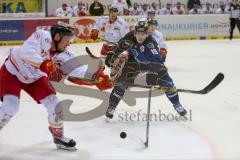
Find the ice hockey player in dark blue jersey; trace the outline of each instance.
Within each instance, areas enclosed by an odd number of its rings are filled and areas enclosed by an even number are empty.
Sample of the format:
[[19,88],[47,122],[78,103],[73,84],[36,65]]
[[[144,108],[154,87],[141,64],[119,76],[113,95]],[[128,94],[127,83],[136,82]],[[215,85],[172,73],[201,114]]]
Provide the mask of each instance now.
[[109,105],[105,114],[107,118],[113,118],[114,113],[118,104],[124,95],[125,90],[127,89],[129,84],[132,84],[139,73],[147,73],[146,81],[148,85],[158,85],[164,88],[165,93],[170,102],[172,103],[175,110],[182,116],[186,115],[187,111],[183,107],[180,102],[177,90],[172,80],[167,71],[167,69],[164,64],[164,59],[161,55],[159,51],[158,45],[154,38],[148,34],[148,25],[144,22],[138,24],[135,28],[134,34],[131,40],[131,46],[120,54],[115,55],[113,54],[108,54],[106,61],[106,65],[111,68],[111,73],[110,75],[113,81],[114,87],[109,98]]

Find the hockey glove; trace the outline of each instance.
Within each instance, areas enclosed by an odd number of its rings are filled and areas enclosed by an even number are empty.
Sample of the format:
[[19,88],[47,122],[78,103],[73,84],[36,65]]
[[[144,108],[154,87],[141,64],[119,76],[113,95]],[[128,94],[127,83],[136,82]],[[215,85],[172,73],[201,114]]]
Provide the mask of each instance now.
[[114,61],[112,65],[110,76],[111,76],[111,80],[114,82],[121,76],[123,68],[124,68],[125,64],[128,60],[128,55],[130,54],[126,51],[123,52],[119,55],[117,57]]
[[107,57],[106,55],[105,62],[106,66],[111,68],[114,62],[117,57],[114,51],[110,51],[109,53],[108,51]]
[[92,29],[90,35],[91,39],[94,40],[94,41],[98,39],[98,37],[99,31],[96,29]]
[[168,51],[164,48],[162,48],[160,49],[160,53],[164,59],[165,57],[166,59],[167,52]]
[[109,76],[104,74],[103,70],[101,70],[97,71],[93,76],[93,79],[96,79],[94,80],[99,82],[96,84],[96,85],[99,90],[105,90],[111,88],[112,88],[112,82],[109,77]]
[[56,66],[53,61],[49,60],[45,60],[45,62],[44,60],[40,66],[40,70],[46,73],[47,73],[48,77],[50,81],[54,81],[58,82],[61,81],[63,75],[63,71],[56,67]]

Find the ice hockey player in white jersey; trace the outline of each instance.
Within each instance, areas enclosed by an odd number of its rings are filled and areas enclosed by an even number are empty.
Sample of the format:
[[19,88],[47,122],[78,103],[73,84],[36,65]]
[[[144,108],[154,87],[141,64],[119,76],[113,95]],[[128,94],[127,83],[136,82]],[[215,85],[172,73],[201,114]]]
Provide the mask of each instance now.
[[[104,16],[99,18],[96,22],[95,26],[91,31],[91,39],[96,40],[97,40],[99,36],[102,39],[104,39],[109,42],[105,42],[104,43],[102,48],[101,53],[102,56],[106,56],[108,52],[113,50],[117,47],[116,46],[114,43],[116,43],[128,33],[129,31],[127,23],[121,18],[117,16],[118,14],[118,10],[116,7],[112,6],[109,10],[109,16]],[[109,43],[111,42],[114,42],[112,43]]]
[[51,27],[50,31],[42,30],[38,30],[31,35],[24,43],[22,46],[14,47],[10,49],[8,58],[5,61],[0,70],[0,95],[2,102],[0,109],[0,129],[2,129],[19,110],[20,96],[21,89],[25,91],[37,102],[42,104],[47,109],[48,115],[49,129],[53,137],[54,142],[58,148],[69,149],[75,149],[76,142],[72,139],[66,138],[63,131],[63,107],[60,102],[53,87],[49,81],[54,81],[58,82],[62,79],[63,73],[54,63],[51,58],[54,55],[49,52],[56,54],[64,51],[69,44],[74,33],[73,28],[62,22]]
[[156,41],[160,50],[161,51],[159,51],[162,56],[164,60],[165,61],[167,53],[167,45],[164,41],[163,36],[161,32],[157,30],[158,23],[156,19],[152,19],[148,21],[149,31],[149,32],[153,37]]
[[147,22],[152,19],[155,19],[156,14],[155,11],[149,10],[147,13],[147,17],[140,18],[138,21],[138,22],[142,21]]

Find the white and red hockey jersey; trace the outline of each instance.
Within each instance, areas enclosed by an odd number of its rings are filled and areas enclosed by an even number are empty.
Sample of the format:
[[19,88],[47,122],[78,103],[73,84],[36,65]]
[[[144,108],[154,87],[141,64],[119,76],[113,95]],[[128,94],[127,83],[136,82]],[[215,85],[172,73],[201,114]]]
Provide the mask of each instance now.
[[33,82],[37,80],[43,76],[47,76],[46,73],[42,72],[39,68],[39,67],[44,60],[49,59],[51,58],[49,53],[51,46],[52,42],[52,38],[50,32],[45,30],[39,30],[35,32],[26,40],[22,46],[14,47],[10,49],[8,58],[5,62],[5,65],[7,69],[10,73],[14,75],[22,82],[28,84]]
[[156,41],[158,45],[158,46],[160,49],[163,48],[167,49],[168,48],[165,42],[164,41],[162,33],[157,30],[155,30],[153,34],[152,32],[152,35]]
[[96,29],[100,31],[100,37],[101,37],[111,42],[117,43],[120,39],[124,37],[129,31],[128,25],[127,24],[123,18],[118,17],[116,21],[112,23],[110,23],[109,16],[104,16],[100,18],[96,21],[96,23],[94,29]]

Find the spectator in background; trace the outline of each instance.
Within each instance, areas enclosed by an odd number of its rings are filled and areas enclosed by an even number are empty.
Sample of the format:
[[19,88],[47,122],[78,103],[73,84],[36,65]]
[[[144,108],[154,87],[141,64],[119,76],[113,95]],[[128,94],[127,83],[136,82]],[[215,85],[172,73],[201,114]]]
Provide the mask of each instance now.
[[155,12],[150,10],[147,12],[147,17],[140,18],[138,21],[142,21],[147,22],[147,21],[155,19]]
[[116,0],[118,1],[113,1],[112,7],[113,6],[117,7],[118,11],[118,15],[124,15],[124,10],[128,10],[128,6],[126,2],[126,0]]
[[223,1],[220,1],[220,7],[218,8],[217,9],[215,13],[218,14],[227,14],[228,12],[228,10],[226,6]]
[[57,8],[55,13],[57,17],[72,17],[72,11],[71,7],[68,7],[66,3],[63,3],[61,8]]
[[230,31],[229,29],[230,34],[229,38],[231,41],[233,37],[233,33],[236,26],[237,26],[237,27],[239,31],[240,34],[240,5],[238,1],[239,0],[232,0],[229,5],[230,25]]
[[205,7],[202,9],[201,13],[204,14],[213,14],[213,8],[212,8],[210,3],[208,2],[207,2]]
[[172,14],[175,15],[181,15],[185,14],[185,11],[183,7],[182,6],[181,2],[177,2],[174,8],[172,8]]
[[89,11],[91,16],[100,16],[104,14],[104,10],[103,6],[98,0],[94,0],[94,1],[90,6],[90,10]]
[[155,12],[155,14],[159,14],[158,11],[158,6],[156,2],[153,2],[151,5],[151,6],[150,10]]
[[123,15],[126,16],[130,15],[130,13],[129,9],[124,9],[124,11]]
[[148,12],[148,4],[143,4],[142,7],[141,15],[145,15],[146,16]]
[[172,14],[171,8],[171,4],[169,2],[168,4],[167,2],[166,7],[162,8],[160,11],[160,15],[168,15]]
[[199,5],[198,4],[194,4],[194,6],[189,12],[189,14],[201,14],[201,10]]
[[142,10],[139,6],[138,3],[134,3],[133,5],[134,6],[129,9],[130,13],[130,15],[141,15]]
[[189,10],[193,9],[195,4],[197,4],[201,9],[201,4],[200,0],[188,0],[187,6],[188,10]]
[[150,10],[147,12],[147,16],[148,20],[155,19],[156,14],[155,11]]
[[74,6],[73,10],[74,16],[78,17],[79,15],[79,17],[82,16],[86,16],[87,14],[87,9],[84,3],[80,1],[78,4],[79,5]]
[[129,9],[132,5],[131,0],[126,0],[126,2],[128,6]]

